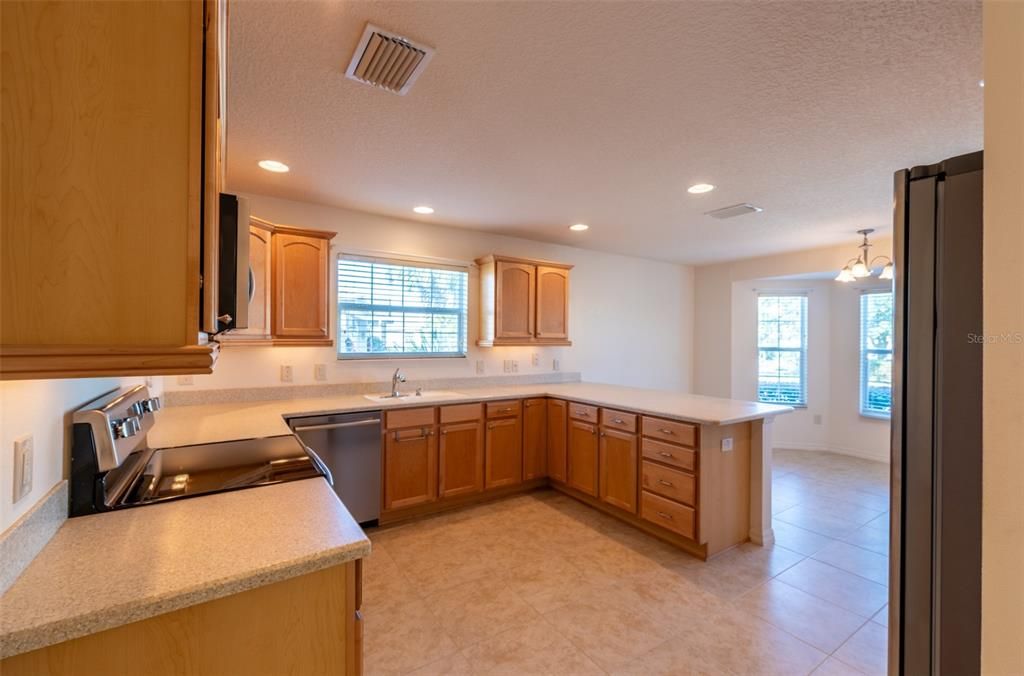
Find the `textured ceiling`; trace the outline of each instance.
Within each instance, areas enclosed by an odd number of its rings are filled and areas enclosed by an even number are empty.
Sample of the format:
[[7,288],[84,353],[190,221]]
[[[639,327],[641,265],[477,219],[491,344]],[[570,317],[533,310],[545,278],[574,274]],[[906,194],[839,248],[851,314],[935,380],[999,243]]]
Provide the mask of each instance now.
[[[858,227],[890,228],[893,170],[979,149],[982,141],[980,2],[924,2],[460,2],[282,2],[242,0],[231,4],[228,100],[228,186],[240,190],[678,262],[702,263],[845,242],[856,245]],[[437,48],[438,53],[407,96],[398,96],[345,79],[344,71],[367,21]],[[766,211],[720,222],[702,212],[744,201],[760,205]],[[289,174],[269,174],[255,165],[264,158],[283,160],[293,168]],[[696,181],[716,184],[715,192],[692,197],[685,188]],[[436,207],[430,218],[411,214],[417,203]],[[567,224],[589,222],[588,233],[568,232]]]

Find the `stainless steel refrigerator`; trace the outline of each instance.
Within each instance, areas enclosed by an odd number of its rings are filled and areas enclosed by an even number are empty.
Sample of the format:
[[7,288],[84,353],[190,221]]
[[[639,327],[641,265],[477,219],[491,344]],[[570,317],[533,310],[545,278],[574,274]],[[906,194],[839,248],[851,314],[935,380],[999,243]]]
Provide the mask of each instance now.
[[889,674],[974,674],[980,671],[982,405],[981,394],[983,332],[982,325],[982,153],[978,152],[896,172],[894,201],[895,321],[891,459],[890,604]]

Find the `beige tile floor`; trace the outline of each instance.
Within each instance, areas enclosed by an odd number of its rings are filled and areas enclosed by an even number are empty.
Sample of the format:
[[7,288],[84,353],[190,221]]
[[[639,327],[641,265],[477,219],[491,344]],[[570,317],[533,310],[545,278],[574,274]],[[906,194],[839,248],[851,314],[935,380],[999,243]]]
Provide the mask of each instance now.
[[827,453],[777,451],[774,477],[775,527],[778,543],[770,549],[746,544],[704,563],[554,491],[540,491],[369,533],[374,545],[364,577],[365,673],[384,674],[884,674],[886,647],[888,466]]

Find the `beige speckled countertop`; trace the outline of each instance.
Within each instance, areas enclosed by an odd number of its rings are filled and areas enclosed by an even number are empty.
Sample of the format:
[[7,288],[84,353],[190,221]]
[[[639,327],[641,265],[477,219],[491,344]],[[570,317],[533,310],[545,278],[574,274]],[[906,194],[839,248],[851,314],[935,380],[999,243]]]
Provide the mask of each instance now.
[[322,477],[76,518],[66,521],[42,551],[0,599],[0,658],[36,649],[367,556],[371,543]]
[[770,417],[792,411],[790,407],[656,390],[590,383],[563,383],[470,388],[461,388],[445,398],[418,398],[414,396],[392,401],[372,401],[362,394],[314,398],[169,407],[157,413],[157,423],[149,433],[149,444],[154,447],[165,447],[285,434],[290,432],[284,418],[297,415],[376,410],[538,396],[552,396],[605,407],[619,408],[702,424],[729,424]]

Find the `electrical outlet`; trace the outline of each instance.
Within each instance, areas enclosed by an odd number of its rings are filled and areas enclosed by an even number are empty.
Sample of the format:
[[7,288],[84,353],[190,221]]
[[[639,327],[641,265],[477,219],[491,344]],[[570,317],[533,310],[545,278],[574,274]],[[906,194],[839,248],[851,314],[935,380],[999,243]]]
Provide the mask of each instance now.
[[552,370],[555,371],[560,371],[560,360],[558,359],[553,359],[552,364]]
[[190,386],[194,384],[194,377],[191,375],[179,375],[177,378],[177,384],[183,386]]
[[315,364],[314,369],[314,379],[318,381],[327,381],[327,369],[326,364]]
[[733,437],[724,437],[721,442],[721,452],[733,452]]
[[512,360],[503,360],[503,373],[512,373]]
[[511,360],[511,371],[514,373],[518,373],[519,368],[518,367],[518,360]]
[[484,360],[476,360],[476,374],[481,375],[485,374],[485,364]]
[[149,389],[152,389],[154,385],[154,377],[152,376],[147,376],[144,378],[144,382],[145,386]]
[[540,365],[540,355],[537,353],[533,353],[531,357],[531,362],[532,366],[536,367]]
[[32,491],[34,460],[34,444],[32,435],[25,435],[14,440],[14,462],[12,503],[16,503]]
[[281,365],[280,370],[280,378],[281,382],[293,382],[293,371],[291,365]]
[[822,423],[822,419],[823,419],[821,414],[815,414],[813,417],[813,424],[816,425],[821,425]]

